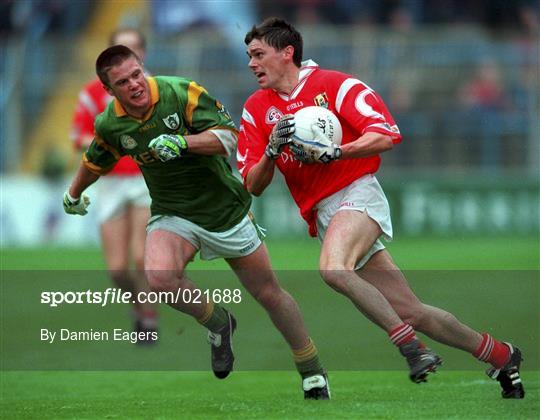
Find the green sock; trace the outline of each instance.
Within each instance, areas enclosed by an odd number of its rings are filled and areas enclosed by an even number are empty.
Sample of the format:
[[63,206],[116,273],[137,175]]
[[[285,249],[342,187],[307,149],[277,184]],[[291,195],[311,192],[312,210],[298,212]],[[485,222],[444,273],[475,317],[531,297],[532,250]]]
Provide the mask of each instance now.
[[302,378],[304,378],[319,374],[324,375],[325,371],[319,359],[318,355],[313,358],[309,360],[301,362],[295,362],[296,367]]
[[310,338],[308,345],[301,349],[293,350],[293,355],[296,367],[302,378],[304,378],[318,374],[324,374],[325,371],[319,359],[318,352],[314,344]]
[[228,323],[228,314],[226,310],[221,306],[216,304],[211,303],[208,305],[211,305],[208,309],[209,314],[202,319],[198,320],[201,324],[209,330],[213,332],[218,332],[222,328]]

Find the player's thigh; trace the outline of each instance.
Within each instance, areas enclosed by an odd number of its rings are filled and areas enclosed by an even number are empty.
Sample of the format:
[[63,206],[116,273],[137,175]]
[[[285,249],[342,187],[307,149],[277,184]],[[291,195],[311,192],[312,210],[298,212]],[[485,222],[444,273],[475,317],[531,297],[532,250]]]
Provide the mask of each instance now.
[[382,233],[381,228],[377,222],[370,218],[366,212],[354,210],[341,210],[334,215],[331,220],[323,240],[320,259],[320,270],[345,269],[352,270],[360,258],[367,253],[373,244]]
[[130,206],[128,210],[128,214],[130,226],[129,227],[130,235],[129,246],[133,260],[137,269],[142,270],[144,267],[144,258],[146,234],[146,227],[150,214],[149,208],[143,207]]
[[248,292],[255,296],[261,293],[263,289],[269,292],[280,288],[276,277],[271,266],[268,251],[265,244],[261,243],[259,247],[253,252],[246,256],[235,258],[227,258],[226,260]]
[[396,266],[387,250],[381,250],[373,255],[361,269],[357,270],[357,274],[363,279],[367,281],[377,288],[383,295],[402,319],[414,318],[417,313],[422,310],[422,304],[410,287],[409,283],[400,269]]
[[129,268],[129,250],[128,246],[130,233],[129,230],[129,221],[126,211],[101,223],[100,228],[102,246],[107,267],[110,271],[125,270]]
[[168,271],[176,273],[183,271],[186,266],[193,258],[198,249],[189,241],[177,234],[166,230],[156,229],[149,232],[146,237],[144,266],[146,271]]

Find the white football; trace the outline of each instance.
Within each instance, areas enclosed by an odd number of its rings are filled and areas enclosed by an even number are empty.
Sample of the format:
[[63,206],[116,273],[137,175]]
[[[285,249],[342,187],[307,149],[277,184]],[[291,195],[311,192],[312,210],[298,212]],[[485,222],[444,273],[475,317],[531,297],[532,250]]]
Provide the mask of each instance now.
[[295,124],[295,132],[293,136],[301,140],[313,140],[312,124],[316,124],[320,128],[331,142],[337,145],[340,145],[342,141],[342,127],[336,115],[324,107],[316,106],[310,106],[301,109],[294,114]]

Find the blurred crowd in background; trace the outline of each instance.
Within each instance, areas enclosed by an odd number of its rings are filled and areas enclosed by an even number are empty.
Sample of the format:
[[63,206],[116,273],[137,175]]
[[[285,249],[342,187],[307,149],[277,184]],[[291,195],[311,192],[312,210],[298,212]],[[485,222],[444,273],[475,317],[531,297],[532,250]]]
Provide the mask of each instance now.
[[[148,5],[152,13],[153,31],[170,34],[179,32],[192,25],[208,24],[227,25],[228,20],[248,18],[257,21],[266,16],[279,15],[297,24],[328,24],[389,25],[395,28],[406,28],[417,25],[458,24],[473,23],[482,25],[494,31],[519,31],[524,33],[538,31],[540,6],[537,0],[478,0],[472,1],[462,0],[273,0],[207,1],[203,0],[149,0]],[[76,2],[68,0],[1,0],[0,5],[0,34],[4,36],[26,34],[36,36],[46,33],[75,35],[88,18],[93,6],[98,0],[80,0]],[[231,12],[241,10],[241,16],[223,13],[226,9]]]
[[[506,166],[518,168],[529,163],[532,132],[538,131],[539,72],[540,0],[478,0],[473,2],[462,0],[242,0],[233,1],[152,0],[143,2],[144,11],[124,18],[123,23],[140,27],[147,35],[150,44],[146,64],[154,74],[177,74],[199,80],[226,104],[238,122],[243,101],[256,86],[248,73],[243,37],[252,25],[271,15],[285,17],[302,29],[305,37],[305,58],[312,58],[320,64],[354,74],[382,94],[401,128],[405,139],[401,152],[390,156],[390,165],[438,167],[442,165],[465,166],[475,165],[495,171]],[[4,132],[11,140],[3,144],[2,171],[21,169],[12,163],[21,149],[15,144],[27,141],[32,125],[40,115],[46,99],[54,93],[54,83],[59,81],[77,46],[76,41],[92,17],[98,1],[40,0],[1,0],[0,5],[0,35],[3,48],[1,110],[10,110],[10,100],[16,99],[22,120],[18,127],[9,129],[14,121],[4,121]],[[507,147],[508,137],[522,144]],[[109,1],[113,7],[123,1]],[[23,137],[14,141],[14,135]]]
[[[198,81],[226,105],[238,124],[243,102],[258,87],[248,68],[243,38],[251,26],[270,16],[284,17],[297,26],[304,36],[304,59],[311,58],[322,66],[354,74],[382,96],[400,127],[404,140],[395,151],[384,155],[384,174],[468,176],[512,176],[538,184],[540,156],[540,0],[146,0],[0,0],[0,174],[30,174],[58,180],[71,173],[76,159],[69,140],[69,125],[80,87],[93,75],[93,60],[106,45],[106,37],[115,27],[98,21],[121,7],[122,13],[114,25],[137,27],[146,34],[148,42],[145,64],[153,75],[180,75]],[[104,36],[94,42],[96,31]],[[88,52],[88,59],[82,60],[81,55]]]

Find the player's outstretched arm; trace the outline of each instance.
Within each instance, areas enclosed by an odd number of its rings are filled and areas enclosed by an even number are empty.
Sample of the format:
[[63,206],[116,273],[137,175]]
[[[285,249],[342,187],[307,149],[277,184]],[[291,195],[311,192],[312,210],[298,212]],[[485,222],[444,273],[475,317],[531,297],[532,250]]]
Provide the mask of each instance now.
[[[211,130],[207,130],[197,134],[185,136],[188,146],[188,150],[192,153],[204,155],[227,155],[228,153],[224,145],[223,132],[226,130],[218,130],[222,138],[218,138],[218,135]],[[229,135],[226,141],[236,144],[237,140],[237,136],[236,131],[228,130]]]
[[[198,134],[182,136],[178,134],[163,134],[151,140],[148,146],[156,154],[159,159],[163,162],[180,158],[186,154],[191,153],[205,155],[222,155],[227,156],[228,152],[224,145],[224,140],[210,130]],[[236,143],[236,134],[231,131],[227,136],[220,132],[221,137],[226,138],[227,142],[231,142]]]

